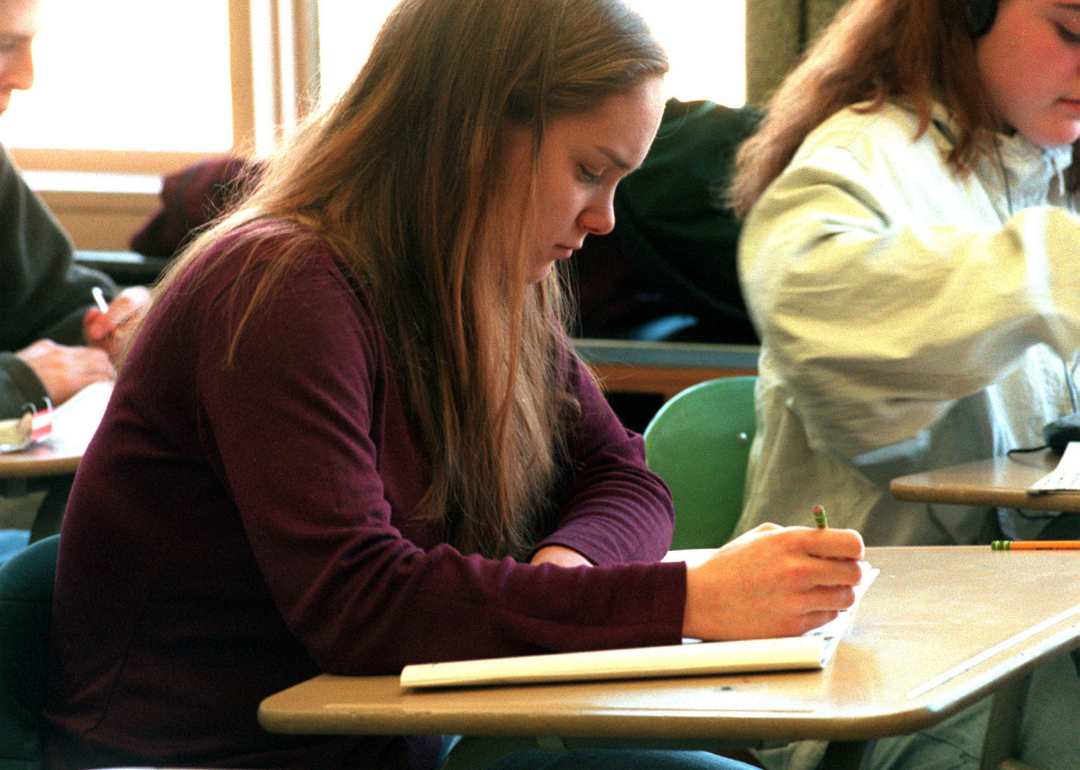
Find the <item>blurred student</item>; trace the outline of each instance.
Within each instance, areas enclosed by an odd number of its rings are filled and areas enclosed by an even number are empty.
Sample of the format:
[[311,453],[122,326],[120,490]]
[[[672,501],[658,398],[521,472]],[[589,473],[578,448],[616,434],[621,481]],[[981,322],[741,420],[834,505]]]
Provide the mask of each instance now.
[[[116,297],[116,287],[106,275],[73,264],[72,244],[56,220],[24,180],[0,146],[0,415],[16,416],[25,404],[43,405],[46,396],[55,407],[92,382],[116,377],[112,357],[118,356],[122,335],[116,333],[123,320],[149,301],[149,293],[143,288],[128,290],[112,301],[106,313],[96,307],[91,291],[98,286],[107,300]],[[31,46],[38,29],[41,0],[0,0],[0,113],[6,111],[13,91],[29,89],[35,80]]]
[[[987,543],[994,538],[1075,537],[1075,520],[981,507],[904,503],[891,499],[887,484],[894,477],[1043,444],[1043,425],[1077,409],[1074,372],[1080,340],[1080,221],[1075,214],[1078,182],[1073,151],[1080,133],[1080,6],[1043,0],[852,0],[777,92],[759,131],[740,150],[732,194],[735,208],[746,216],[740,243],[740,278],[763,343],[757,396],[758,428],[751,454],[742,530],[766,521],[799,522],[810,504],[823,503],[836,523],[857,529],[871,545]],[[951,724],[882,758],[874,767],[977,767],[985,718],[968,713],[969,725]],[[1077,698],[1076,671],[1066,658],[1055,676],[1062,690],[1045,715],[1065,722],[1049,744],[1030,731],[1026,750],[1058,755],[1042,768],[1080,766],[1072,715]],[[1040,730],[1035,718],[1024,729]]]
[[[107,415],[79,470],[60,540],[50,663],[48,750],[53,768],[133,764],[274,767],[432,768],[440,737],[339,737],[270,735],[258,727],[255,713],[262,698],[321,672],[358,675],[395,674],[409,663],[678,642],[685,636],[724,639],[802,633],[851,605],[862,541],[853,531],[763,527],[730,544],[700,568],[657,561],[669,546],[673,514],[668,491],[645,465],[641,438],[620,426],[565,336],[555,263],[569,258],[587,235],[611,230],[615,185],[643,160],[660,120],[666,58],[638,16],[614,0],[406,0],[388,18],[358,79],[328,111],[313,118],[269,161],[254,192],[223,221],[198,238],[164,279],[118,380]],[[607,767],[735,767],[712,754],[616,752],[602,760]],[[526,767],[548,759],[527,753],[502,766]]]

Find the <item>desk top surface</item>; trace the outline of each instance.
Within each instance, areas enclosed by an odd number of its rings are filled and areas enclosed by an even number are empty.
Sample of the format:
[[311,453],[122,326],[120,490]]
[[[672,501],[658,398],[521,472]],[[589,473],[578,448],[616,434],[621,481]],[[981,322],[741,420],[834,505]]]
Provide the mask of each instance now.
[[99,382],[85,388],[54,411],[52,431],[51,435],[23,450],[9,453],[0,453],[0,478],[27,478],[69,474],[74,473],[88,444],[99,424],[112,390],[112,382]]
[[897,500],[906,501],[1013,508],[1050,511],[1080,512],[1080,492],[1072,492],[1032,495],[1026,491],[1029,486],[1053,470],[1060,459],[1060,455],[1044,450],[1034,453],[1018,453],[1010,457],[1002,456],[900,477],[890,482],[890,494]]
[[394,734],[551,735],[602,738],[787,740],[805,738],[856,740],[910,732],[927,727],[990,693],[1005,680],[1031,670],[1041,660],[1068,650],[1080,642],[1080,552],[993,552],[987,547],[868,549],[868,561],[881,572],[862,600],[854,620],[830,664],[822,671],[420,691],[401,688],[396,677],[318,677],[264,700],[258,713],[263,727],[276,732],[327,734]]

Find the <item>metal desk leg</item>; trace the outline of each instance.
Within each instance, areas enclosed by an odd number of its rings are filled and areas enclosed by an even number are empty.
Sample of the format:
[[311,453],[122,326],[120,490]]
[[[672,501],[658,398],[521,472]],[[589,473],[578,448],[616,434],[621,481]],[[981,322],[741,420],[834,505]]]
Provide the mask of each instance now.
[[1002,687],[994,694],[980,765],[980,770],[997,770],[1004,761],[1015,757],[1019,746],[1019,735],[1024,706],[1031,680],[1030,674],[1013,680]]
[[29,541],[31,543],[59,532],[63,516],[74,479],[74,475],[49,477],[46,487],[46,494],[41,503],[31,529]]
[[824,770],[860,770],[867,764],[874,745],[874,741],[830,741],[828,745],[820,766]]

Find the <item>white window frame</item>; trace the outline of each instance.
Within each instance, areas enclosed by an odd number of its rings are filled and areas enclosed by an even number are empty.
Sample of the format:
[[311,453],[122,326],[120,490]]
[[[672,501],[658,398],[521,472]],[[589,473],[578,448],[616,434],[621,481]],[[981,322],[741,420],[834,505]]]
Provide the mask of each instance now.
[[[309,93],[313,87],[317,99],[318,77],[317,0],[228,0],[233,126],[232,153],[263,152],[269,148],[284,126],[293,122],[312,103]],[[161,175],[209,157],[212,153],[135,151],[71,150],[27,148],[8,148],[17,163],[25,170]]]
[[[263,156],[286,129],[319,101],[318,0],[228,0],[233,141],[230,153],[247,156]],[[160,204],[161,177],[210,157],[216,153],[133,151],[65,150],[8,147],[10,154],[71,234],[78,248],[94,250],[125,250],[131,234]]]
[[[229,153],[257,156],[269,150],[285,126],[293,124],[318,98],[318,0],[228,0],[233,139]],[[131,235],[160,204],[161,177],[207,158],[216,153],[141,151],[64,150],[9,147],[8,151],[74,239],[77,248],[93,250],[125,250]]]

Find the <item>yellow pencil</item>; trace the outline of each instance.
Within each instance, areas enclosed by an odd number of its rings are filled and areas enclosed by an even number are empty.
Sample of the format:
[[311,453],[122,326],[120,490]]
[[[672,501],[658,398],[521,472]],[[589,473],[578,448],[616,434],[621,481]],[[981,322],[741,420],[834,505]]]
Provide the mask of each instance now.
[[991,546],[992,550],[1080,550],[1080,540],[1027,541],[1014,541],[1005,540],[1001,541],[992,541]]
[[813,515],[817,526],[820,530],[828,527],[828,524],[824,507],[820,505],[815,505],[812,510]]

